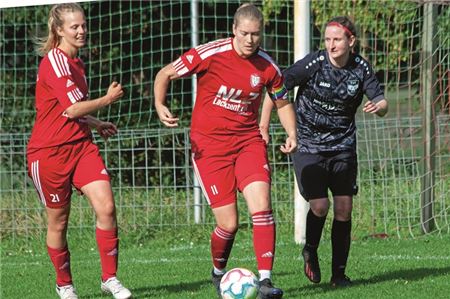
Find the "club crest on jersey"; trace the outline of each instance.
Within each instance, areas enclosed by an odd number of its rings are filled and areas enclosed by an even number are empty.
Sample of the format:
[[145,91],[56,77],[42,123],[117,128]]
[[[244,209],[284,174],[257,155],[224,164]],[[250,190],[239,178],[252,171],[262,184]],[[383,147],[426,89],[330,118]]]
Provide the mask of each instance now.
[[359,86],[359,81],[357,80],[349,80],[347,86],[347,90],[348,94],[352,96],[356,94]]
[[250,84],[253,88],[257,86],[260,82],[260,76],[256,74],[252,74],[250,77]]

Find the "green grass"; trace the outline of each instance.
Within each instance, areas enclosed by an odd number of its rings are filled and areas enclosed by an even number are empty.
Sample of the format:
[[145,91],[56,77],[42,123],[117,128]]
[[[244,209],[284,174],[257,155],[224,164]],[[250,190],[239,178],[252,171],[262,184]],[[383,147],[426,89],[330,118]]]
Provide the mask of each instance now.
[[[278,227],[278,241],[274,272],[274,282],[284,289],[286,298],[448,298],[448,283],[450,278],[449,235],[432,235],[400,240],[396,238],[378,239],[362,237],[353,241],[349,261],[347,274],[354,280],[354,286],[346,289],[334,289],[329,286],[331,255],[329,235],[325,234],[319,252],[323,281],[316,285],[309,283],[303,274],[302,261],[299,257],[300,247],[293,242],[291,229],[284,225]],[[211,265],[208,241],[209,229],[201,229],[197,231],[185,231],[186,236],[181,232],[156,236],[150,241],[132,241],[136,238],[124,235],[121,240],[119,277],[132,291],[135,298],[215,298],[214,290],[210,282]],[[56,298],[53,269],[46,253],[44,240],[37,240],[28,249],[17,251],[12,244],[2,242],[1,265],[1,288],[0,298]],[[93,234],[85,234],[84,238],[77,233],[69,237],[71,249],[73,278],[81,298],[109,298],[101,293],[99,286],[100,266]],[[228,268],[243,267],[256,271],[251,238],[251,230],[244,228],[238,234]]]

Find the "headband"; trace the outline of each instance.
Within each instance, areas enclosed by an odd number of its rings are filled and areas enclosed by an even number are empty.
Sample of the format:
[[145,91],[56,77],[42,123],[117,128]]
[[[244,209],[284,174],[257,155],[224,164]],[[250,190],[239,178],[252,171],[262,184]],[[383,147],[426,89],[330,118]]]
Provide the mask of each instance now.
[[334,21],[329,23],[328,22],[327,26],[336,26],[340,28],[344,29],[344,30],[349,36],[356,35],[354,34],[345,26],[337,22]]

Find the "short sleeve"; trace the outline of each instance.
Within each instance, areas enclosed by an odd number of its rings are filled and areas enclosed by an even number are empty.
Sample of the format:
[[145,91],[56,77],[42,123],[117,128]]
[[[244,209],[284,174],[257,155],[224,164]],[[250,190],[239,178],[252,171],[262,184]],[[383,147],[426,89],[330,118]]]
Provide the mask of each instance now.
[[207,69],[207,65],[205,60],[200,56],[197,48],[193,48],[181,55],[178,59],[173,62],[173,65],[177,73],[180,77],[184,77],[195,74]]
[[298,61],[283,71],[284,83],[287,89],[291,90],[297,86],[301,86],[304,85],[320,66],[319,62],[324,60],[323,57],[316,52],[315,53],[311,53],[307,55],[302,59]]
[[40,74],[40,77],[44,76],[46,85],[51,93],[55,96],[64,109],[66,109],[75,103],[84,100],[87,95],[84,95],[79,86],[77,86],[73,71],[70,66],[67,57],[56,49],[52,49],[48,54],[48,60],[43,60],[44,65],[42,70],[43,74]]
[[385,98],[383,89],[382,89],[378,80],[371,66],[366,62],[366,65],[364,71],[364,78],[363,89],[368,99],[376,103],[377,102]]
[[273,101],[280,100],[287,100],[287,90],[284,84],[284,80],[280,69],[273,59],[263,50],[260,49],[258,52],[259,57],[263,58],[266,64],[268,62],[269,64],[265,72],[266,80],[266,89],[270,96]]

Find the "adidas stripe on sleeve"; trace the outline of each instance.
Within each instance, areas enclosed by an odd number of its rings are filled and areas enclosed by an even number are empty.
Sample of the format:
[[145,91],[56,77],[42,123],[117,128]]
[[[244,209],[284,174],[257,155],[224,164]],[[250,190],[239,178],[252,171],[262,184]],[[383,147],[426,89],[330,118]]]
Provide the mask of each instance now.
[[[60,103],[65,109],[75,103],[87,99],[87,89],[83,65],[81,61],[69,58],[59,48],[55,48],[50,50],[47,56],[48,58],[48,72],[43,74],[45,79],[45,83]],[[47,61],[43,61],[44,65]]]

